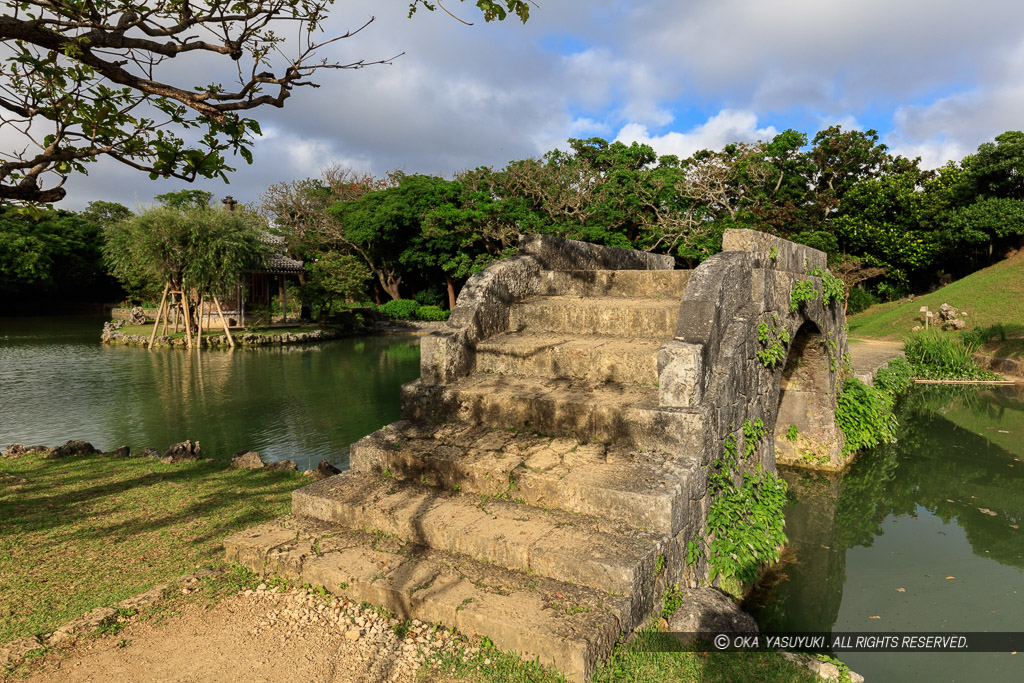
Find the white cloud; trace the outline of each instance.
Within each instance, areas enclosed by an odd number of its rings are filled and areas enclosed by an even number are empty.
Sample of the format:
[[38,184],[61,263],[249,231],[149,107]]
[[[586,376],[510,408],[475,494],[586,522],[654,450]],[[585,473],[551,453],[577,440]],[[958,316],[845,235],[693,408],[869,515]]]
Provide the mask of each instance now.
[[745,111],[722,110],[716,115],[685,133],[673,132],[652,136],[645,125],[633,123],[623,126],[615,140],[628,144],[635,141],[652,146],[660,154],[673,154],[685,159],[701,149],[718,149],[730,142],[753,142],[772,139],[779,132],[772,126],[757,129],[757,116],[753,112]]

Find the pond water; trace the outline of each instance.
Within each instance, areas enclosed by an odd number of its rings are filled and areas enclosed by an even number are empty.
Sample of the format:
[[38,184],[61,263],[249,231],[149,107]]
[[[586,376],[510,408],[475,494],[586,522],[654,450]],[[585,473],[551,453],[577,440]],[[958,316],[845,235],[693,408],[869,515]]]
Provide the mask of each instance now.
[[349,444],[399,417],[399,386],[419,376],[419,338],[412,336],[376,336],[336,340],[316,344],[191,352],[182,349],[109,346],[98,343],[103,317],[77,316],[54,318],[0,318],[0,449],[11,443],[57,445],[71,439],[84,439],[103,451],[126,444],[137,450],[149,446],[161,452],[172,444],[186,439],[199,440],[207,457],[229,457],[241,448],[257,450],[267,462],[291,458],[302,470],[316,466],[323,458],[342,468],[347,467]]
[[[899,442],[864,453],[845,476],[840,479],[783,472],[798,499],[787,509],[787,531],[791,544],[780,566],[748,605],[763,631],[873,632],[1019,632],[1024,630],[1024,499],[1024,392],[1021,387],[986,388],[918,385],[901,399],[897,411],[900,422]],[[841,652],[837,656],[870,681],[1024,681],[1024,653],[881,653]]]

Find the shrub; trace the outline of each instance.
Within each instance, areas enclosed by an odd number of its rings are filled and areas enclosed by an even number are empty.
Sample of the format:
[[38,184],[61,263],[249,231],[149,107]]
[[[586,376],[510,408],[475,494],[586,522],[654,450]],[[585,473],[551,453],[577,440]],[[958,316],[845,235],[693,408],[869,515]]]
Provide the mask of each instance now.
[[427,321],[443,321],[448,319],[450,312],[443,309],[435,305],[424,305],[415,311],[415,315],[417,319]]
[[856,379],[849,379],[844,384],[837,398],[836,421],[844,436],[844,455],[866,448],[874,447],[880,443],[894,443],[897,422],[892,409],[893,399],[887,392],[867,385]]
[[958,335],[946,333],[940,330],[930,329],[912,333],[904,340],[904,351],[907,359],[913,367],[916,376],[931,379],[958,379],[963,380],[996,378],[994,374],[978,368],[973,359],[973,355],[980,346],[981,341],[978,335]]
[[914,369],[909,361],[901,356],[889,361],[886,367],[881,368],[875,375],[873,386],[877,389],[886,393],[893,399],[908,388],[912,383],[914,375]]
[[379,307],[380,312],[392,318],[407,320],[412,319],[417,311],[420,307],[420,303],[414,300],[406,299],[398,299],[389,301]]
[[413,298],[423,306],[440,306],[446,299],[445,295],[440,291],[436,289],[426,289],[418,291]]
[[863,311],[871,306],[880,302],[880,298],[870,291],[860,287],[854,287],[850,289],[847,304],[847,314],[852,315]]

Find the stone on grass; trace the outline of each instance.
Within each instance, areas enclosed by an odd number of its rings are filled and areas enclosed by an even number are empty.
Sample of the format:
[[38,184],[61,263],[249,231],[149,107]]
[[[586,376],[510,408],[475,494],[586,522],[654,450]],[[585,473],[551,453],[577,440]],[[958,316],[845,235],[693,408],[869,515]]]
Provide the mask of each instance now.
[[268,463],[265,467],[265,469],[272,470],[277,470],[298,471],[297,464],[290,460],[275,461],[277,462]]
[[116,448],[105,453],[105,455],[112,457],[125,458],[130,456],[130,447],[126,445]]
[[160,457],[158,452],[154,449],[149,447],[145,447],[138,453],[138,457],[156,458]]
[[682,640],[688,640],[694,633],[758,633],[758,628],[754,619],[737,605],[728,596],[713,588],[703,587],[694,589],[687,589],[682,591],[681,605],[673,615],[668,618],[668,631],[675,633]]
[[265,466],[257,451],[247,450],[243,449],[235,453],[231,461],[231,467],[241,469],[260,469]]
[[197,461],[201,459],[201,449],[199,441],[194,442],[188,440],[172,445],[160,458],[162,463],[171,464]]
[[90,455],[97,452],[94,448],[91,443],[77,440],[69,440],[64,445],[56,447],[48,452],[46,457],[51,458],[59,458]]

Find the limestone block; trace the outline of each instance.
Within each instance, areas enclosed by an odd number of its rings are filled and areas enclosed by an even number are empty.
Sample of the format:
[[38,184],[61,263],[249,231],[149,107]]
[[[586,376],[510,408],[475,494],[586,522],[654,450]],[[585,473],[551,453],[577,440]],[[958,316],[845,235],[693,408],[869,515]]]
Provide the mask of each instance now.
[[658,353],[659,405],[663,407],[672,407],[679,408],[695,406],[703,398],[703,345],[678,341],[674,341],[661,347]]

